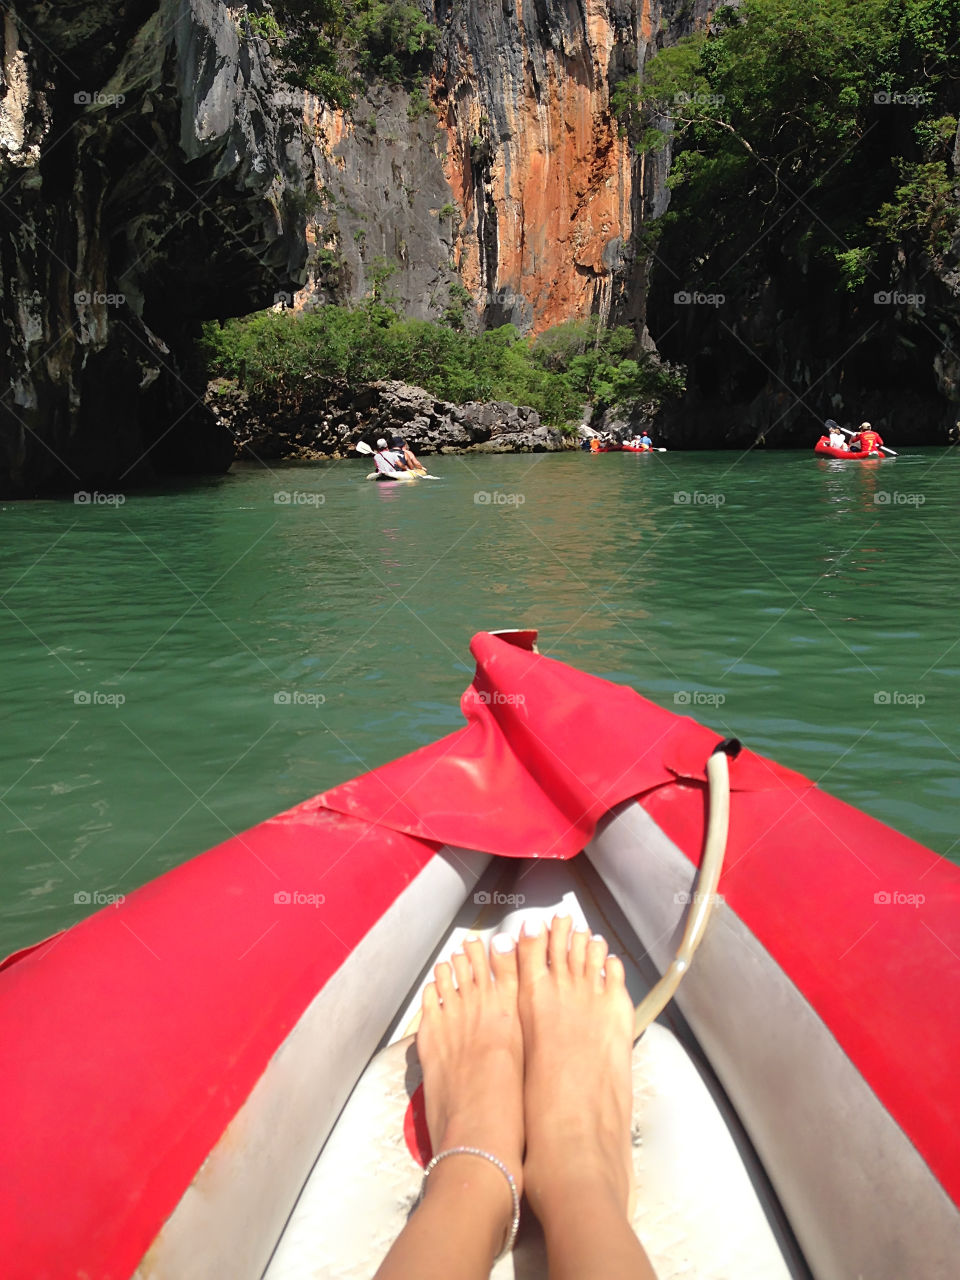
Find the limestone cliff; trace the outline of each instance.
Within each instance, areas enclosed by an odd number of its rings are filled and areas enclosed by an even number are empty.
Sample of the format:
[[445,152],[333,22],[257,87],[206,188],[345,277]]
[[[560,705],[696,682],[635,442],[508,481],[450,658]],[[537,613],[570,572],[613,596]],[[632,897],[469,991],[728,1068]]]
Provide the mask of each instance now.
[[436,319],[448,303],[450,284],[460,281],[472,293],[476,323],[488,326],[512,322],[532,332],[591,312],[643,327],[646,260],[636,252],[635,231],[643,218],[659,215],[665,206],[666,157],[638,158],[610,111],[610,87],[642,66],[656,48],[704,24],[713,4],[699,0],[434,0],[434,17],[441,30],[431,86],[432,113],[398,90],[374,89],[348,120],[336,111],[315,113],[316,166],[326,203],[318,212],[312,281],[299,302],[310,306],[317,298],[357,300],[371,290],[370,264],[379,257],[396,270],[387,287],[411,314]]
[[4,8],[0,95],[0,494],[131,486],[164,471],[216,470],[229,465],[231,445],[206,410],[186,359],[200,318],[253,310],[301,284],[306,253],[302,195],[310,173],[302,142],[302,113],[282,104],[265,42],[249,38],[236,11],[215,0],[63,0],[55,5],[17,0]]

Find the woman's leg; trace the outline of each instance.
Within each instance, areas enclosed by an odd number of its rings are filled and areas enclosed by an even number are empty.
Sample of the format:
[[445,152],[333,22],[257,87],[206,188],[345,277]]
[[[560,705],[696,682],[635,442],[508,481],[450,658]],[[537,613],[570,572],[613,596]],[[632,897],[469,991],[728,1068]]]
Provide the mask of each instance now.
[[[497,935],[488,961],[485,946],[479,939],[466,939],[462,954],[435,968],[435,981],[425,988],[417,1046],[423,1073],[427,1121],[434,1154],[454,1147],[471,1146],[488,1152],[507,1165],[520,1190],[523,1149],[523,1041],[517,1006],[518,975],[515,943],[504,935]],[[501,1171],[484,1158],[459,1153],[441,1161],[428,1178],[425,1195],[377,1273],[377,1280],[487,1280],[495,1257],[503,1245],[512,1216],[512,1198],[508,1182]]]
[[607,955],[607,943],[582,931],[571,934],[570,917],[556,917],[549,931],[543,928],[535,936],[522,935],[519,944],[519,1006],[524,1035],[526,1156],[524,1174],[527,1199],[545,1230],[550,1280],[657,1280],[627,1216],[633,1189],[631,1142],[633,1009],[620,960]]

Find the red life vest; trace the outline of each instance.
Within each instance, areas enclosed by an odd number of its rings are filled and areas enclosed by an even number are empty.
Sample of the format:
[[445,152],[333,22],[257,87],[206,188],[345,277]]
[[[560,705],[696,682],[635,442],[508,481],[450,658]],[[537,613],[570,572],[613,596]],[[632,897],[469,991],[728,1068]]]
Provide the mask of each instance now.
[[865,430],[860,432],[860,447],[862,452],[869,452],[877,450],[882,443],[882,439],[878,433],[872,430]]

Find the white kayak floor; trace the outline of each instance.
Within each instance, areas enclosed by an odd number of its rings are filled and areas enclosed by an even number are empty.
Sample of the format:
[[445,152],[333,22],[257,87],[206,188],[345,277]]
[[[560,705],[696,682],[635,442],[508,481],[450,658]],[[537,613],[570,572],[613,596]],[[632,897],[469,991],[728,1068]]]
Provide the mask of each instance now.
[[[783,1223],[761,1170],[710,1073],[700,1065],[688,1031],[669,1008],[634,1048],[634,1158],[638,1198],[633,1223],[660,1280],[785,1280],[809,1275]],[[417,1202],[423,1174],[405,1142],[404,1120],[411,1095],[421,1081],[414,1051],[400,1041],[418,1008],[427,970],[349,1098],[296,1204],[265,1275],[265,1280],[370,1280]],[[602,883],[581,857],[573,864],[552,862],[496,864],[499,879],[484,878],[458,917],[430,963],[451,955],[468,931],[487,938],[502,930],[517,934],[525,918],[550,919],[559,908],[570,912],[576,924],[604,934],[625,963],[631,993],[637,1003],[656,976],[643,969],[642,947]],[[515,1251],[495,1266],[494,1280],[539,1280],[547,1274],[542,1236],[532,1212],[525,1208]],[[521,895],[524,903],[494,905],[508,895]]]

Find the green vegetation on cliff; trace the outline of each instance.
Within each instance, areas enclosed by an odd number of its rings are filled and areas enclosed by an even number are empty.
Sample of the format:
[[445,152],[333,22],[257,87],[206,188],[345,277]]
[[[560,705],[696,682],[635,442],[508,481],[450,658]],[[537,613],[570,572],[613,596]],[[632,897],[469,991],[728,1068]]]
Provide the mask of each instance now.
[[523,339],[511,324],[475,336],[442,324],[403,318],[382,302],[370,300],[353,309],[329,305],[303,314],[271,311],[204,327],[203,347],[210,376],[234,380],[256,398],[297,409],[311,393],[316,396],[318,379],[357,386],[381,379],[395,379],[426,388],[433,396],[454,402],[504,400],[536,409],[547,424],[562,427],[578,421],[587,402],[600,410],[641,400],[654,401],[683,390],[680,375],[646,354],[631,355],[636,339],[629,328],[603,329],[595,319],[568,322],[532,339]]
[[711,28],[657,54],[640,78],[625,79],[615,90],[614,107],[642,150],[656,150],[672,139],[675,157],[669,182],[675,193],[664,222],[673,266],[686,262],[706,285],[752,254],[757,262],[776,244],[798,259],[822,261],[835,291],[855,290],[873,276],[872,288],[886,287],[893,260],[892,243],[908,243],[940,265],[960,225],[954,153],[960,67],[954,51],[960,39],[960,0],[744,0],[736,7],[717,9]]
[[250,30],[268,40],[288,82],[308,90],[334,105],[346,108],[363,82],[358,77],[372,77],[397,84],[425,74],[437,42],[437,28],[426,18],[418,5],[407,0],[275,0],[271,11],[264,11],[259,3],[248,3],[246,21]]

